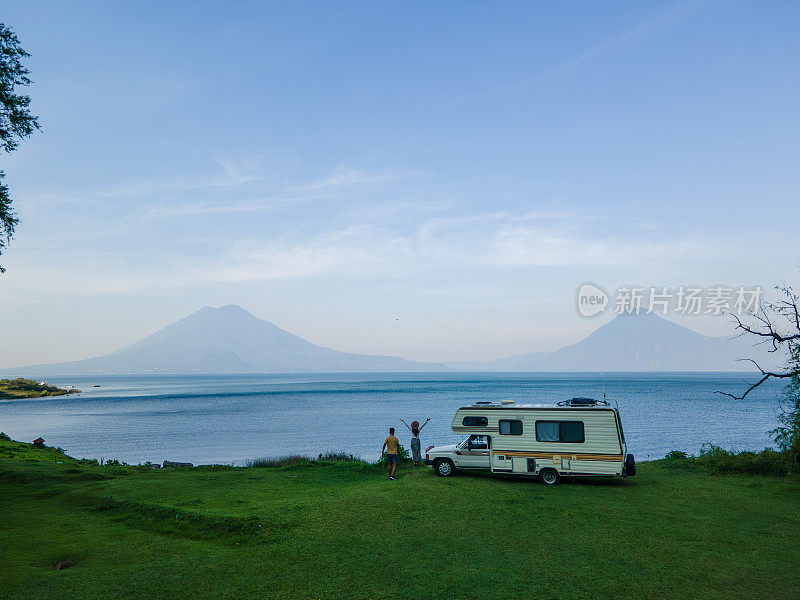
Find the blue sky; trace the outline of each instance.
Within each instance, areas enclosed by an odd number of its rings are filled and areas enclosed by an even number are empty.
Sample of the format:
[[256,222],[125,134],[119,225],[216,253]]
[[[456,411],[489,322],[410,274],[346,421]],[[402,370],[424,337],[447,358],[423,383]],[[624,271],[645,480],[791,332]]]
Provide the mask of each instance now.
[[[603,286],[771,285],[797,280],[800,45],[797,3],[709,2],[663,3],[283,3],[8,3],[2,15],[31,53],[32,99],[44,129],[2,161],[21,222],[11,247],[0,259],[9,272],[0,278],[0,367],[81,358],[113,351],[205,305],[236,304],[316,343],[348,351],[399,355],[420,360],[486,359],[561,346],[576,341],[603,321],[581,319],[575,309],[575,290],[587,280]],[[722,319],[694,317],[683,324],[719,336],[728,330]]]

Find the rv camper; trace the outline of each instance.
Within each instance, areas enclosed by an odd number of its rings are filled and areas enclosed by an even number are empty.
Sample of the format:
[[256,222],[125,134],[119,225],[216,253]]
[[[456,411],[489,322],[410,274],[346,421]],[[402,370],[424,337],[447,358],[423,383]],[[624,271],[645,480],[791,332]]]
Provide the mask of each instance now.
[[453,432],[467,436],[463,443],[430,448],[426,453],[425,464],[432,466],[438,476],[452,476],[456,470],[471,471],[488,471],[494,473],[527,477],[537,477],[542,483],[550,485],[557,484],[562,476],[635,476],[635,463],[633,455],[628,455],[619,412],[606,401],[586,398],[574,398],[554,405],[539,405],[517,404],[512,401],[494,402],[479,402],[458,409],[452,423]]

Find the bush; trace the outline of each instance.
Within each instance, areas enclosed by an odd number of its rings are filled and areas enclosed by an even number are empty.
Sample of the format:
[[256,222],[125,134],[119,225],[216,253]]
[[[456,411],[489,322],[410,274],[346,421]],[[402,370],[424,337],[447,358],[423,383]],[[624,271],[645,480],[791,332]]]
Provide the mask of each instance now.
[[779,449],[785,452],[789,457],[790,470],[800,473],[800,344],[793,342],[789,342],[790,360],[790,367],[793,373],[789,383],[784,390],[781,411],[778,418],[781,425],[771,432]]
[[696,459],[701,465],[719,473],[739,473],[756,474],[783,477],[789,473],[791,464],[789,453],[784,451],[778,451],[768,448],[758,452],[747,451],[737,452],[725,450],[711,444],[707,444],[702,447],[700,454]]
[[11,439],[8,435],[3,432],[0,432],[0,441],[11,441]]
[[663,460],[665,465],[669,468],[674,469],[698,469],[702,467],[697,461],[697,457],[688,455],[684,451],[673,450],[667,454]]
[[738,452],[726,450],[712,444],[704,444],[698,456],[688,455],[685,452],[674,450],[665,456],[666,466],[683,468],[692,467],[700,467],[708,469],[713,473],[735,473],[763,475],[777,477],[785,477],[790,472],[791,458],[789,453],[768,448],[759,452],[745,451]]
[[303,462],[312,460],[310,457],[302,455],[288,455],[283,457],[269,458],[260,458],[248,460],[246,464],[247,467],[262,468],[271,468],[292,466]]
[[343,461],[362,462],[362,458],[352,455],[354,454],[347,454],[343,452],[335,452],[329,451],[319,456],[319,460],[330,461],[335,461],[339,462]]
[[281,457],[251,459],[246,462],[246,467],[267,468],[284,467],[296,465],[303,462],[323,461],[348,462],[364,462],[361,458],[347,453],[329,451],[323,454],[319,454],[316,459],[303,455],[289,455]]
[[[398,449],[398,456],[399,462],[410,462],[410,455],[408,450],[404,448],[402,444],[399,444]],[[385,464],[387,460],[386,455],[387,454],[383,454],[379,460],[379,464]]]
[[666,455],[665,459],[670,460],[682,460],[687,459],[688,456],[686,452],[675,450],[673,450]]

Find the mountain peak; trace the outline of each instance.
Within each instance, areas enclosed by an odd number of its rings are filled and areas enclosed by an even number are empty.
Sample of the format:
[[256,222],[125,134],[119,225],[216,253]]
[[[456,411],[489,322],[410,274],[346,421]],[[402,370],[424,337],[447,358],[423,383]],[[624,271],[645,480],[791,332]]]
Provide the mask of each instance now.
[[237,322],[258,321],[265,323],[270,323],[257,318],[248,311],[237,305],[230,304],[218,307],[206,306],[201,308],[193,313],[187,318],[193,321],[198,321]]
[[241,313],[252,314],[248,311],[237,305],[230,304],[218,307],[205,306],[196,311],[197,314],[203,312],[207,313],[216,312],[239,312]]
[[238,305],[225,305],[217,308],[206,306],[127,347],[105,356],[68,363],[35,366],[26,368],[38,374],[73,373],[172,373],[311,372],[318,371],[341,372],[380,371],[439,371],[447,369],[442,364],[410,362],[398,357],[362,355],[338,351],[316,345],[253,315]]
[[622,312],[617,314],[615,318],[639,317],[640,318],[653,318],[657,319],[666,320],[655,312],[650,312],[640,308],[634,310],[630,312]]
[[243,313],[252,314],[248,311],[237,305],[230,304],[222,306],[217,309],[218,311],[233,312],[238,312]]
[[623,313],[601,325],[584,339],[555,352],[516,356],[483,363],[450,364],[459,368],[491,370],[565,372],[660,371],[732,371],[746,369],[750,366],[737,360],[760,351],[761,364],[772,365],[774,361],[758,348],[753,348],[747,340],[710,337],[685,327],[656,313],[639,311],[638,313]]

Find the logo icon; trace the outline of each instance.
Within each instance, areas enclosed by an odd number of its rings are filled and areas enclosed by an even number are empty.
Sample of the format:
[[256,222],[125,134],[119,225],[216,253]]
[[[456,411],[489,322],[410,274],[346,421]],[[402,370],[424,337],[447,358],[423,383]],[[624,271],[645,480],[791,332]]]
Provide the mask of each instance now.
[[607,308],[609,300],[608,294],[602,288],[590,283],[585,283],[579,288],[577,296],[577,305],[579,314],[584,317],[592,317],[603,312]]

